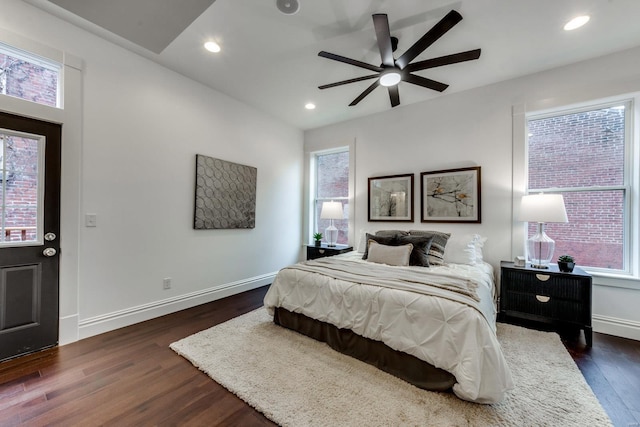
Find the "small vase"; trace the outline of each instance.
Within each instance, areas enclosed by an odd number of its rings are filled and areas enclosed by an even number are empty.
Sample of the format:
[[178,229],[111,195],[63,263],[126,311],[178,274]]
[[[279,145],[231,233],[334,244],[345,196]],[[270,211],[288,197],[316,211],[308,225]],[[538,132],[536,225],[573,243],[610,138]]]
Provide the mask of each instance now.
[[315,246],[317,247],[321,246],[321,242],[320,240],[316,240],[315,242]]
[[575,266],[575,263],[573,262],[560,262],[559,260],[558,265],[558,267],[561,272],[572,272]]

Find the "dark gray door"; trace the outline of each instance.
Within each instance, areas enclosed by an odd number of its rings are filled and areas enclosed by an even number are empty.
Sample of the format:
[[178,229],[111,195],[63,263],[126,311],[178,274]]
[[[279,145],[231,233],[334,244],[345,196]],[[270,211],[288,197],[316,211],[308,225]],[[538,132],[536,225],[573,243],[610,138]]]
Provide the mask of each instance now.
[[58,341],[59,295],[60,183],[61,129],[59,125],[0,112],[0,361],[56,345]]

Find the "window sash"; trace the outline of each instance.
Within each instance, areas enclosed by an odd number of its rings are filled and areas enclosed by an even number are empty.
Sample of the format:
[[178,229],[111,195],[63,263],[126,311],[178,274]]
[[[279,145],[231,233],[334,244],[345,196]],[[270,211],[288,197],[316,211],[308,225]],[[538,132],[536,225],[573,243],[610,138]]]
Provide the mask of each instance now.
[[[3,84],[2,90],[0,90],[0,95],[8,96],[47,106],[61,109],[63,70],[63,64],[59,62],[28,51],[17,48],[0,41],[0,53],[35,66],[49,71],[55,73],[56,77],[55,100],[51,103],[20,96],[8,94],[6,92],[6,84]],[[7,76],[4,72],[0,77],[6,80]]]
[[[340,234],[338,243],[347,243],[349,232],[349,215],[348,210],[349,196],[342,196],[325,194],[321,197],[318,196],[318,185],[319,181],[318,176],[319,171],[318,164],[319,157],[327,155],[342,153],[347,154],[350,158],[351,154],[349,147],[341,147],[339,148],[313,152],[311,156],[311,177],[310,184],[311,193],[310,202],[310,224],[309,237],[313,234],[317,232],[324,234],[325,230],[329,223],[329,220],[321,220],[320,217],[322,202],[327,201],[341,201],[345,207],[345,218],[342,220],[334,220],[334,225],[344,232]],[[348,175],[347,181],[351,180],[351,170]],[[351,159],[349,160],[349,167],[351,164]]]
[[[590,272],[595,272],[604,274],[627,275],[637,274],[638,265],[632,259],[633,245],[638,243],[631,235],[634,223],[634,217],[640,214],[639,209],[633,205],[632,200],[636,192],[631,183],[637,181],[633,176],[633,169],[632,152],[635,145],[633,127],[638,125],[633,120],[638,118],[635,112],[633,99],[622,99],[611,102],[601,103],[596,102],[576,108],[559,108],[539,114],[532,113],[526,115],[527,134],[529,121],[537,120],[599,110],[624,105],[625,109],[624,127],[623,185],[581,187],[528,188],[528,180],[529,156],[528,152],[529,144],[527,139],[525,146],[525,188],[525,193],[536,193],[540,192],[551,193],[570,193],[614,191],[623,191],[623,240],[622,269],[615,269],[586,266]],[[640,172],[635,170],[636,174]]]

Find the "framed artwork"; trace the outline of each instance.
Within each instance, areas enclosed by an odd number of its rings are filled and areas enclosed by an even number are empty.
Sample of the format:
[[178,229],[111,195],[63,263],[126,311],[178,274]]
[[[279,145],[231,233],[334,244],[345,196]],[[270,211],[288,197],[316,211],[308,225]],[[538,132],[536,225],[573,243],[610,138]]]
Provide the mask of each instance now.
[[481,167],[469,167],[469,168],[453,169],[421,173],[421,222],[446,222],[481,223]]
[[196,179],[194,225],[194,229],[222,229],[255,228],[257,168],[202,155],[196,155]]
[[414,174],[374,177],[368,179],[368,221],[383,221],[414,222],[413,208],[414,192]]

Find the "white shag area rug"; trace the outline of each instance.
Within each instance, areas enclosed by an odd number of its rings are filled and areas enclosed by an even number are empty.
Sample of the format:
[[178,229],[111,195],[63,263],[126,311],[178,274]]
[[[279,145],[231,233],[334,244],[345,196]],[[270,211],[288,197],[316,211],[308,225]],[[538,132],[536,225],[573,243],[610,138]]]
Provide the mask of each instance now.
[[610,421],[556,333],[540,332],[505,324],[498,324],[498,336],[511,369],[516,386],[500,404],[482,405],[460,400],[451,393],[441,393],[422,390],[356,359],[340,354],[324,344],[274,324],[271,317],[261,308],[173,343],[171,348],[271,420],[284,426],[611,426]]

